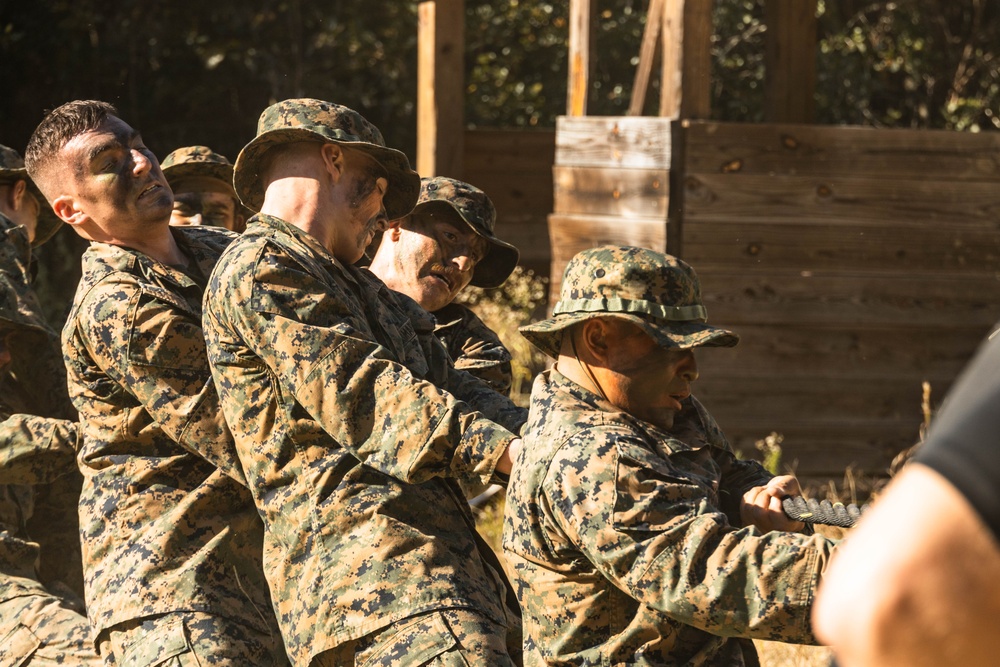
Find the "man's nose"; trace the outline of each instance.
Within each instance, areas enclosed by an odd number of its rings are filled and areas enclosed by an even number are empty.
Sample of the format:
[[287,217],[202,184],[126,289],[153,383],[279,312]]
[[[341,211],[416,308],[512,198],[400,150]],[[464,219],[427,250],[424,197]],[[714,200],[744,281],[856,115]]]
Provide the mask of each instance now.
[[136,175],[142,175],[150,171],[152,164],[150,160],[140,151],[133,149],[131,152],[133,160],[133,173]]
[[695,382],[698,378],[700,374],[696,360],[692,352],[686,359],[679,370],[678,374],[689,384]]
[[474,268],[476,263],[471,256],[464,254],[458,254],[452,257],[453,262],[460,271],[464,273],[470,273]]

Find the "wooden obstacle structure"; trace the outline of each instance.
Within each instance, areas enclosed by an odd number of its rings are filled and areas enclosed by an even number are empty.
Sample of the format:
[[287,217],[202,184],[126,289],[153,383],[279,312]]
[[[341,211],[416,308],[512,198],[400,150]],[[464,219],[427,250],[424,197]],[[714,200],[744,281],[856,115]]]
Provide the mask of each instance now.
[[670,252],[690,262],[700,276],[710,322],[735,329],[744,339],[737,349],[701,351],[698,357],[702,375],[695,388],[739,450],[754,455],[754,442],[774,431],[784,434],[784,462],[808,479],[839,478],[849,464],[882,475],[895,454],[917,441],[922,420],[922,383],[929,382],[936,405],[1000,314],[1000,135],[804,125],[736,124],[634,117],[561,119],[556,138],[555,211],[550,218],[553,291],[567,259],[581,249],[605,242],[637,244]]

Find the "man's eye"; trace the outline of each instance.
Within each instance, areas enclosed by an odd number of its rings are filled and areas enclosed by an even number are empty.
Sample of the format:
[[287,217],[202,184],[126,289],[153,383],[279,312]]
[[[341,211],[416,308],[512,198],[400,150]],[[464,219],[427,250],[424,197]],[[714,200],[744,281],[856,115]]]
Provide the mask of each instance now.
[[186,216],[193,215],[194,213],[193,209],[189,206],[181,202],[175,202],[173,209],[174,211]]

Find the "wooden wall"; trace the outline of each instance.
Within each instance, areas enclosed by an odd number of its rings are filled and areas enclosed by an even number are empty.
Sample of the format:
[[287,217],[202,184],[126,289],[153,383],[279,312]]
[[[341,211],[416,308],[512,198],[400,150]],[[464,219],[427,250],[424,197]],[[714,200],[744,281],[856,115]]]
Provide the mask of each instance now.
[[644,118],[565,118],[557,126],[554,213],[550,218],[554,275],[560,275],[566,260],[581,248],[605,242],[635,243],[679,254],[699,272],[710,322],[735,329],[744,339],[734,350],[703,350],[699,355],[702,376],[695,388],[737,447],[752,454],[754,442],[774,430],[784,435],[784,461],[805,478],[840,478],[848,464],[881,474],[896,453],[916,441],[921,420],[921,383],[930,382],[935,406],[1000,313],[1000,135],[815,126],[729,124]]
[[520,264],[545,277],[550,273],[551,254],[546,218],[553,211],[553,183],[552,170],[555,148],[555,133],[552,129],[536,130],[480,130],[467,130],[464,142],[464,180],[484,190],[491,198],[497,209],[497,236],[518,246],[520,253]]

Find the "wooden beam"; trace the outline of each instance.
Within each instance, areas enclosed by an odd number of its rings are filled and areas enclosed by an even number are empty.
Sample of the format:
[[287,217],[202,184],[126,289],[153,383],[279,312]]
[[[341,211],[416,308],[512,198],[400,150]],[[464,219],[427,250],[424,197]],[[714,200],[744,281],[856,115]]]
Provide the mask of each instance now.
[[767,0],[763,3],[766,29],[765,38],[765,120],[769,122],[792,123],[812,123],[815,119],[815,100],[817,45],[817,0]]
[[711,105],[711,59],[712,11],[715,0],[666,0],[662,34],[663,48],[660,116],[669,118],[706,119],[710,117]]
[[423,0],[418,7],[417,169],[422,176],[445,175],[461,179],[463,173],[462,157],[464,152],[464,62],[465,38],[464,0]]
[[665,0],[650,0],[649,8],[644,29],[638,64],[627,116],[642,116],[649,80],[660,42],[659,38],[663,23],[663,13]]
[[567,109],[567,116],[586,116],[590,83],[594,62],[594,40],[597,5],[597,0],[570,0],[569,47],[569,55]]

